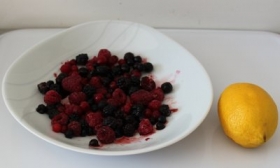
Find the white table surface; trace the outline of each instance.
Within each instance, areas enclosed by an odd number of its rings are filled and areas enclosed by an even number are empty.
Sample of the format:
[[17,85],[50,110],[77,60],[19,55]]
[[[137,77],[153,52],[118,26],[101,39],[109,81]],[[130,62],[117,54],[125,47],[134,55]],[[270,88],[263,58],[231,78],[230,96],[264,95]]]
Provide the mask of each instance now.
[[[228,85],[235,82],[251,82],[260,85],[271,94],[278,106],[280,102],[280,35],[264,32],[238,31],[183,30],[167,30],[161,29],[161,31],[177,41],[189,50],[203,65],[208,72],[212,82],[214,91],[214,99],[212,107],[208,115],[202,124],[191,134],[179,142],[166,148],[148,153],[129,156],[98,156],[74,152],[53,145],[35,136],[20,125],[12,116],[7,109],[1,95],[0,102],[0,168],[48,168],[52,167],[63,168],[92,167],[103,168],[112,167],[133,168],[156,167],[165,168],[206,167],[220,168],[241,167],[280,167],[280,129],[277,130],[273,138],[264,145],[255,149],[245,149],[235,144],[225,136],[220,126],[217,114],[217,100],[222,90]],[[0,76],[2,81],[5,72],[11,63],[22,53],[31,46],[49,36],[61,31],[61,29],[28,29],[9,32],[0,36]]]

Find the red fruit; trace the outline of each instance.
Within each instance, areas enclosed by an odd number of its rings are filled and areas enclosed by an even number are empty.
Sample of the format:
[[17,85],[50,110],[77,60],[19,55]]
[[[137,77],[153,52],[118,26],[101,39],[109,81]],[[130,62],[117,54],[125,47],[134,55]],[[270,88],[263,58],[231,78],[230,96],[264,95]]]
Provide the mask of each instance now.
[[72,71],[78,71],[78,66],[76,65],[72,65],[71,68]]
[[58,123],[52,125],[52,129],[53,131],[58,133],[61,132],[62,132],[62,126]]
[[75,136],[79,136],[81,133],[81,124],[77,121],[73,121],[69,123],[67,127],[69,129],[67,130],[72,130]]
[[111,98],[107,100],[107,103],[111,105],[116,107],[121,105],[121,104],[118,99],[115,99]]
[[154,132],[154,130],[153,126],[148,119],[144,119],[142,120],[141,120],[139,124],[138,131],[140,135],[146,135],[150,134]]
[[101,57],[106,57],[104,58],[109,59],[111,56],[111,54],[109,50],[107,49],[101,49],[100,51],[99,49],[98,56],[96,57],[100,58]]
[[146,110],[145,108],[144,114],[145,118],[150,118],[152,116],[153,112],[153,111],[147,108]]
[[81,115],[83,112],[82,108],[80,106],[73,104],[69,104],[65,105],[65,113],[68,115],[74,114]]
[[66,125],[68,123],[68,119],[70,119],[67,117],[69,116],[64,113],[60,113],[56,115],[51,119],[51,124],[54,125],[55,124]]
[[142,73],[138,70],[133,70],[130,72],[131,76],[140,77],[141,77]]
[[44,97],[44,102],[48,105],[50,105],[58,103],[61,101],[61,96],[60,94],[53,90],[49,90],[48,93],[47,91]]
[[118,62],[119,66],[120,65],[126,64],[126,61],[123,59],[119,59]]
[[126,94],[124,93],[122,89],[117,88],[117,90],[116,88],[112,94],[112,98],[116,100],[118,100],[118,101],[121,105],[125,103],[127,98]]
[[95,76],[91,78],[89,84],[90,82],[90,85],[94,86],[96,88],[102,87],[102,85],[101,81],[99,77],[95,77]]
[[105,144],[109,144],[114,142],[116,138],[115,133],[109,126],[104,126],[100,127],[97,131],[97,138],[101,143]]
[[152,117],[156,118],[155,119],[159,118],[160,114],[161,115],[159,111],[157,110],[156,110],[152,112]]
[[99,112],[90,112],[88,113],[87,113],[85,118],[86,120],[86,121],[90,127],[95,128],[95,126],[100,125],[102,124],[103,120],[102,114]]
[[96,95],[95,93],[93,97],[95,101],[97,103],[98,103],[102,100],[104,99],[104,95],[101,93],[96,93]]
[[81,102],[86,100],[86,94],[82,92],[75,92],[71,93],[68,97],[70,103],[73,104],[80,105]]
[[88,102],[86,101],[82,101],[80,104],[81,109],[84,111],[88,111],[90,108],[90,106]]
[[146,76],[144,77],[142,77],[140,86],[142,86],[140,87],[148,91],[151,91],[155,89],[156,85],[153,79]]
[[103,65],[107,64],[108,60],[105,56],[101,56],[103,57],[98,57],[97,62],[97,64],[99,64]]
[[63,89],[69,92],[78,92],[82,91],[82,86],[81,82],[82,78],[78,75],[72,75],[70,76],[69,76],[63,79],[62,81],[62,85]]
[[110,88],[112,89],[116,89],[117,87],[117,85],[115,81],[112,81],[109,85]]
[[106,88],[102,86],[102,87],[96,89],[96,93],[100,93],[104,95],[108,93],[106,92],[108,92]]
[[111,66],[115,65],[118,61],[118,57],[114,55],[110,57],[108,61],[108,64]]
[[161,101],[157,100],[153,100],[148,104],[148,108],[152,109],[153,110],[158,110],[161,105]]
[[164,99],[164,94],[161,88],[159,87],[157,88],[152,91],[151,91],[153,98],[162,102]]
[[132,106],[131,103],[127,103],[122,107],[122,111],[127,114],[129,114]]
[[132,93],[130,98],[132,103],[139,104],[148,105],[149,102],[153,100],[153,95],[149,92],[145,90],[141,89],[137,91],[133,93]]
[[66,73],[67,74],[71,72],[71,67],[70,63],[65,63],[60,67],[60,71],[63,73]]

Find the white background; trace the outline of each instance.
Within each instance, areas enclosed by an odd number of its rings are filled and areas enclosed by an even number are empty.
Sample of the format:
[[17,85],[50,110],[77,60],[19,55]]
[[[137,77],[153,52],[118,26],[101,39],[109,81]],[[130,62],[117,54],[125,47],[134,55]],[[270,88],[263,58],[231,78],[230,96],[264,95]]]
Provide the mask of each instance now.
[[280,32],[280,0],[0,0],[0,29],[40,28],[61,27],[67,27],[91,20],[110,19],[117,19],[138,22],[159,28],[176,28],[209,29],[230,29],[263,30],[275,32]]

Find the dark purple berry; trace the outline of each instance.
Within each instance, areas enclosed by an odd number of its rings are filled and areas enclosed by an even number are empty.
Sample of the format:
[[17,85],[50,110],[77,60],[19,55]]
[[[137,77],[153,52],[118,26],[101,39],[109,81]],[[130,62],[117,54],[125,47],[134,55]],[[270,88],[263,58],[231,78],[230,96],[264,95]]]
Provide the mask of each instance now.
[[162,84],[161,87],[162,90],[165,94],[170,93],[173,89],[173,87],[171,83],[170,82],[166,82]]
[[130,52],[126,52],[128,53],[125,53],[124,58],[126,61],[130,59],[134,60],[132,59],[134,59],[134,54]]
[[157,130],[161,130],[165,128],[165,124],[163,123],[160,122],[156,123],[156,128]]
[[122,67],[121,68],[122,72],[126,73],[129,72],[130,72],[130,66],[128,64],[124,64],[120,66]]
[[87,98],[91,98],[96,91],[96,89],[92,86],[88,84],[84,86],[82,92],[86,94]]
[[99,145],[99,143],[97,139],[91,139],[89,143],[89,146],[98,147]]
[[89,58],[87,54],[78,54],[80,55],[76,56],[76,61],[77,65],[86,65],[87,62]]
[[49,92],[49,88],[46,82],[41,82],[41,83],[37,85],[37,87],[40,93],[43,94],[45,94],[48,90]]
[[142,57],[140,56],[135,56],[134,58],[134,62],[137,63],[141,63],[142,61]]
[[166,121],[166,116],[161,115],[160,117],[159,115],[158,122],[162,123],[166,123],[167,119]]
[[124,124],[123,131],[123,135],[128,137],[132,137],[135,133],[136,129],[135,131],[135,126],[131,124],[126,124],[125,126]]
[[36,109],[37,112],[41,114],[43,114],[47,113],[48,109],[44,104],[42,104],[38,105],[38,107]]
[[60,73],[56,78],[56,82],[57,84],[61,84],[63,79],[67,77],[68,75],[64,73]]
[[66,130],[66,132],[64,134],[65,137],[69,139],[73,138],[74,134],[74,132],[70,129]]
[[82,67],[78,69],[78,72],[81,77],[87,77],[87,76],[89,72],[90,71],[86,68]]
[[147,62],[143,64],[144,68],[144,72],[150,73],[149,72],[153,71],[153,65],[149,62]]
[[171,114],[171,112],[169,106],[165,104],[162,104],[159,109],[159,112],[164,116],[170,116]]

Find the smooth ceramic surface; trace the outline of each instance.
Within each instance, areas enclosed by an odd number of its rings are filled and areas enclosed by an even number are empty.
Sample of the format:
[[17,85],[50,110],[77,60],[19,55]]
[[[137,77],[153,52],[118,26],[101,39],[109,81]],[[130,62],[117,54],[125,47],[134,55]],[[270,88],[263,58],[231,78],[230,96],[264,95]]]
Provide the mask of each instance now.
[[[159,149],[170,145],[181,140],[192,132],[200,125],[207,115],[211,106],[213,97],[211,82],[204,68],[196,59],[196,58],[180,45],[161,33],[154,29],[144,25],[136,23],[119,21],[95,21],[76,26],[61,32],[35,45],[20,56],[10,67],[6,73],[3,81],[2,90],[5,103],[11,113],[18,122],[28,130],[39,137],[51,143],[64,148],[79,152],[100,155],[127,155],[147,152]],[[174,86],[174,90],[172,94],[168,95],[166,102],[170,104],[172,108],[178,108],[178,112],[175,113],[169,118],[167,127],[163,130],[144,138],[136,138],[133,143],[125,144],[110,144],[98,149],[93,149],[88,147],[88,141],[94,137],[84,137],[80,138],[66,139],[63,134],[59,134],[52,132],[48,118],[35,112],[37,105],[43,102],[43,97],[37,90],[36,84],[49,79],[54,79],[54,73],[57,73],[61,63],[76,56],[81,53],[87,53],[92,56],[98,52],[100,48],[107,48],[114,54],[121,56],[128,51],[138,54],[148,59],[155,66],[153,74],[157,83],[159,84],[164,81],[168,81],[172,82]]]

